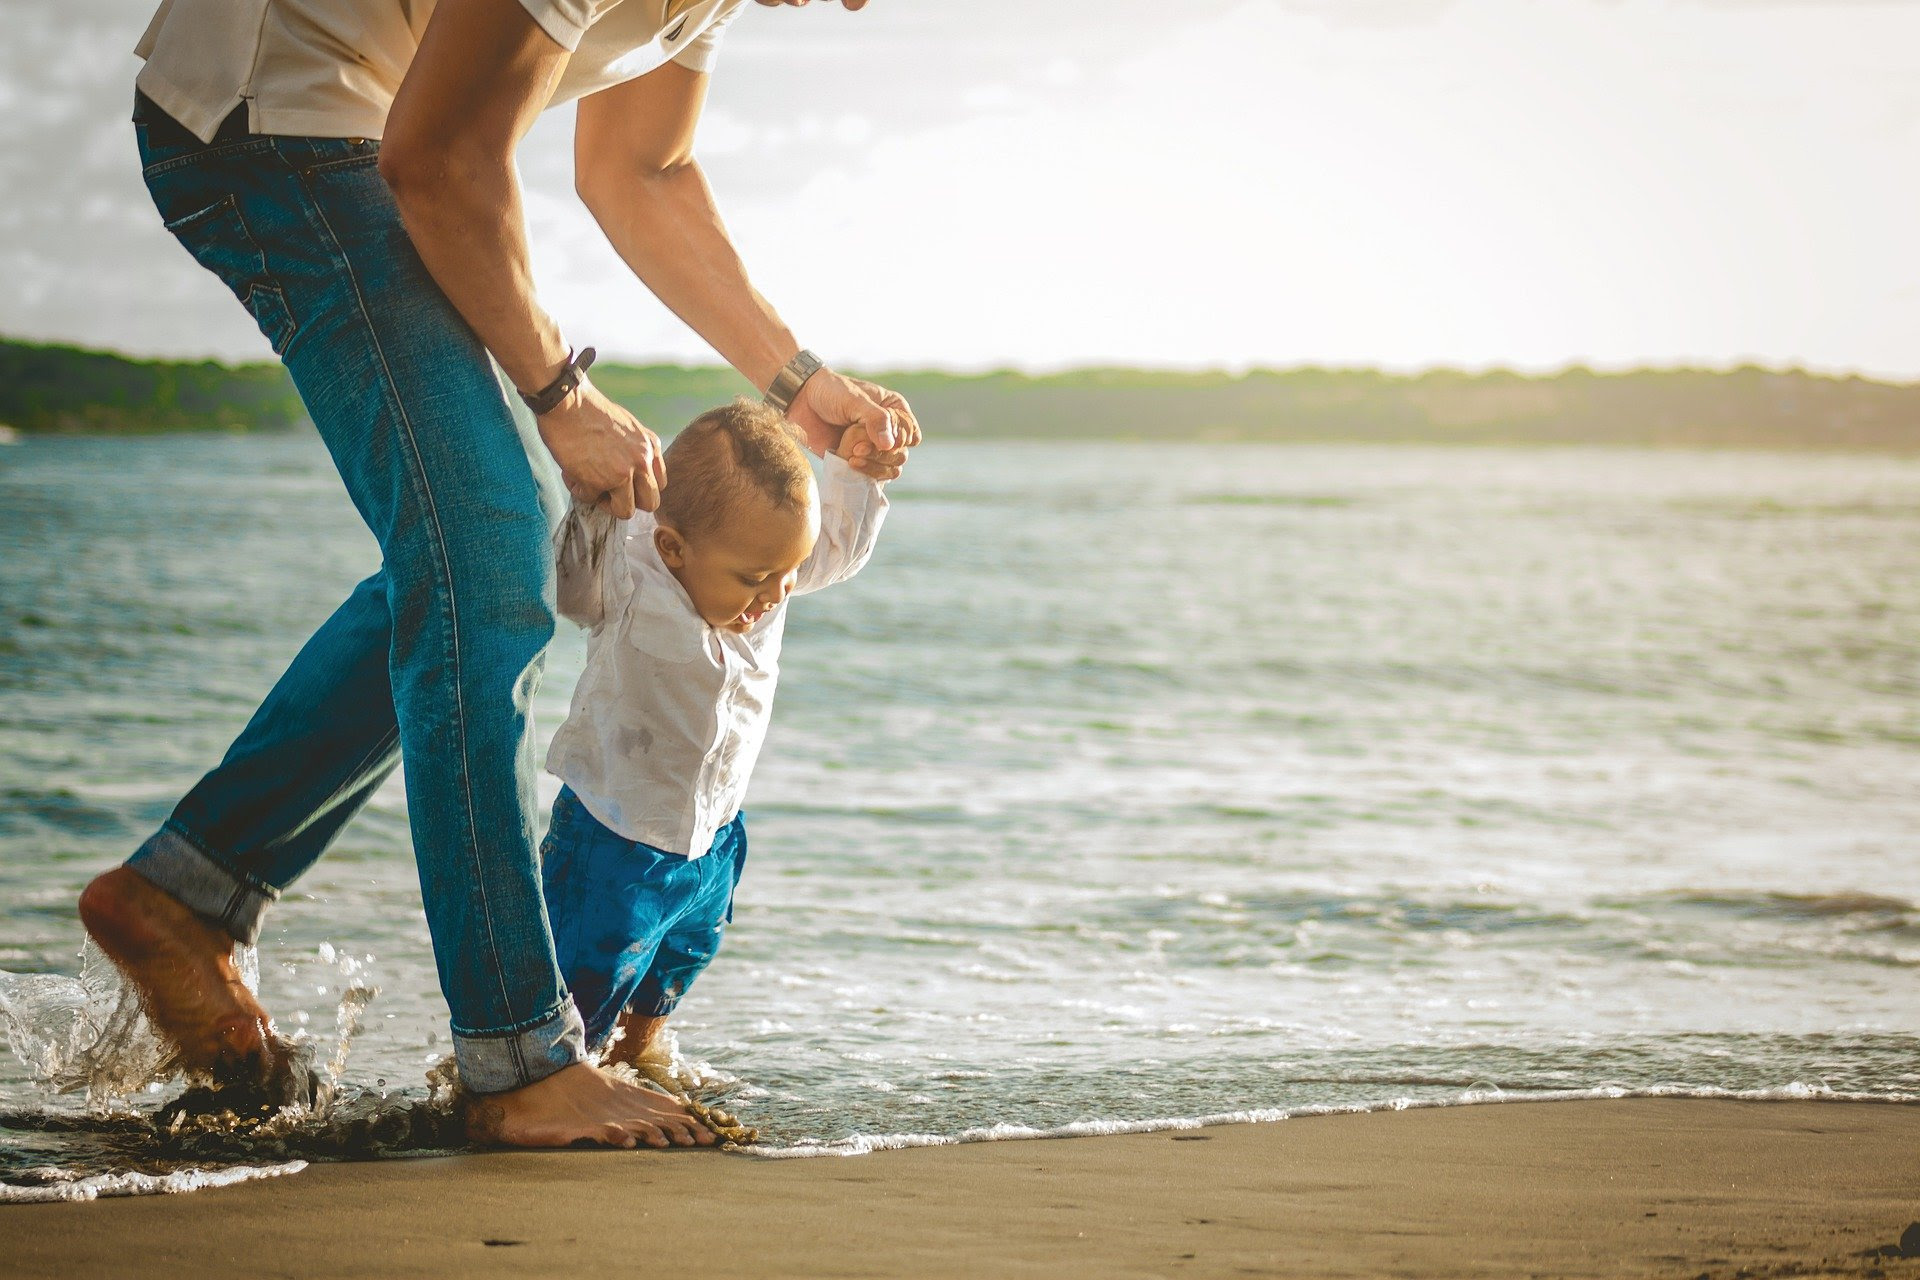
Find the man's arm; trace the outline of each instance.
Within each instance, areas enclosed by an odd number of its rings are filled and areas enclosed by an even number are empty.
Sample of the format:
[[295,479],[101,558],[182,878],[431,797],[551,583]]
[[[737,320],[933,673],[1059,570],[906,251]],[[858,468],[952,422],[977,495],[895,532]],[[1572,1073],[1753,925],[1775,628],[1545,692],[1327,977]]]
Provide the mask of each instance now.
[[[727,233],[704,176],[693,155],[694,136],[710,77],[670,62],[648,74],[581,99],[577,109],[575,160],[577,190],[615,249],[656,296],[756,387],[764,390],[800,348],[795,336],[755,288]],[[835,448],[849,425],[863,427],[876,454],[889,459],[901,450],[902,436],[894,424],[913,420],[905,400],[823,368],[808,379],[787,413],[819,454]]]
[[[541,29],[516,0],[440,0],[390,112],[379,163],[413,243],[436,282],[521,391],[542,390],[564,369],[570,352],[555,323],[538,304],[532,283],[521,198],[512,160],[514,148],[546,106],[569,52]],[[657,437],[585,381],[559,406],[539,418],[540,432],[577,497],[606,498],[616,516],[654,507],[665,476]]]

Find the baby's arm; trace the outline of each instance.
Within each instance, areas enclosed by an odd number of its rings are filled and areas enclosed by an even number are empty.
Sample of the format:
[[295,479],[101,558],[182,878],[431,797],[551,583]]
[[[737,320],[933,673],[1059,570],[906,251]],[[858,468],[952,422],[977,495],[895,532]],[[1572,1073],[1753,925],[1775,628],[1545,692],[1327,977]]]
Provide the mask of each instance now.
[[617,553],[624,524],[602,506],[584,506],[576,501],[552,536],[556,565],[556,598],[560,614],[588,628],[598,627],[605,618],[607,602],[612,595],[611,580],[623,558]]
[[858,470],[842,454],[857,439],[866,438],[857,428],[842,439],[842,450],[825,456],[820,484],[821,530],[813,551],[800,566],[793,591],[796,595],[815,591],[854,576],[870,558],[888,508],[882,481]]

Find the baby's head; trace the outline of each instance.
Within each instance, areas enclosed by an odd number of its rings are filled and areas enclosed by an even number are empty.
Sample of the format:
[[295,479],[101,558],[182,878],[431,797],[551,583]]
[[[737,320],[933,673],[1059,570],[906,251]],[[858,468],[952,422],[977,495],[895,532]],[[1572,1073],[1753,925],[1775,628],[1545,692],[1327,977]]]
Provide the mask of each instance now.
[[668,478],[656,516],[655,544],[663,561],[685,589],[698,613],[713,627],[744,633],[788,596],[800,563],[810,554],[820,529],[816,483],[803,449],[778,412],[743,399],[700,415],[673,440],[664,454]]

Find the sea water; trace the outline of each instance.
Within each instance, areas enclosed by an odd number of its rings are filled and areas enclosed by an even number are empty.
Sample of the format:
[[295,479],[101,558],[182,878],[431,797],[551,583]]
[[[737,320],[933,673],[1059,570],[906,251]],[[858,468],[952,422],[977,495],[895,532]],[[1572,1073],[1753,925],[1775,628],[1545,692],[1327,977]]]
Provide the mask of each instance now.
[[[1553,449],[939,442],[938,424],[903,480],[875,560],[855,581],[793,605],[778,714],[747,804],[754,849],[723,953],[674,1017],[682,1069],[785,1155],[1356,1108],[1636,1092],[1915,1098],[1920,1080],[1920,461],[1870,456]],[[171,1146],[147,1119],[174,1094],[101,965],[86,966],[73,902],[86,878],[126,856],[221,751],[307,634],[378,560],[315,439],[299,436],[25,440],[0,452],[0,1014],[15,1053],[0,1066],[0,1175],[15,1198],[149,1190],[296,1170],[301,1160],[403,1147],[449,1045],[420,906],[401,785],[394,779],[271,916],[257,957],[260,991],[282,1027],[339,1078],[337,1112],[258,1140]],[[542,743],[561,719],[584,642],[564,626],[537,703]],[[342,1142],[342,1116],[387,1133],[387,1142]]]

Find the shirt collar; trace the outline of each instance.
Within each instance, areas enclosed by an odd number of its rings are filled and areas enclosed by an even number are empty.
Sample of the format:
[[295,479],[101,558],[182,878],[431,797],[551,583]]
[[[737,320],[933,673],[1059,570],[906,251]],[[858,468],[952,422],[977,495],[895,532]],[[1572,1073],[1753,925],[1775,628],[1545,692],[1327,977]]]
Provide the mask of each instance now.
[[631,520],[630,529],[629,556],[637,571],[644,579],[647,588],[666,592],[675,603],[677,613],[683,613],[687,620],[705,629],[712,629],[697,610],[683,585],[661,558],[654,536],[657,522],[652,513],[637,511]]

